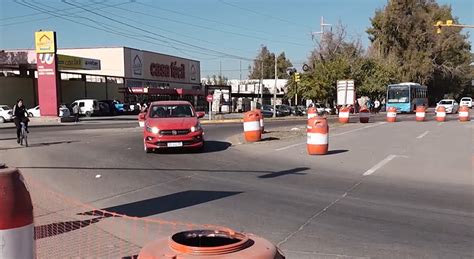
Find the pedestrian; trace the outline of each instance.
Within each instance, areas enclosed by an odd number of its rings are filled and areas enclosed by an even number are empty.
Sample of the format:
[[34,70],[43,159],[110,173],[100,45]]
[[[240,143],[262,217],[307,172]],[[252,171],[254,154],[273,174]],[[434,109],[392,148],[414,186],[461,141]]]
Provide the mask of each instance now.
[[353,111],[354,114],[359,112],[359,108],[360,109],[358,101],[357,100],[354,104],[354,113]]
[[73,112],[74,118],[75,123],[78,123],[79,121],[79,111],[80,113],[79,105],[76,103],[74,103],[72,108]]
[[376,114],[379,113],[380,109],[380,102],[377,98],[374,102],[374,110]]

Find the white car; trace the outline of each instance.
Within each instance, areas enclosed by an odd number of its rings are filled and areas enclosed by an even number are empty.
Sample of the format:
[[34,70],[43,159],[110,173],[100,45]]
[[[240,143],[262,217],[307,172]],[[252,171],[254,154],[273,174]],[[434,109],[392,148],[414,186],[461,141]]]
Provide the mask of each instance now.
[[313,103],[313,107],[317,109],[318,114],[331,114],[331,109],[329,108],[324,107],[318,103]]
[[3,123],[7,121],[11,121],[12,120],[13,112],[11,108],[9,106],[5,105],[0,105],[0,123]]
[[467,107],[472,108],[472,98],[470,97],[464,97],[462,98],[461,98],[460,102],[460,106],[469,106]]
[[459,104],[453,99],[444,99],[438,102],[436,107],[443,106],[445,107],[446,113],[457,113],[459,109]]
[[[40,109],[39,105],[35,107],[27,110],[29,116],[32,117],[40,117]],[[70,112],[68,108],[66,106],[62,105],[59,108],[59,117],[68,117],[70,116]]]
[[88,117],[92,116],[94,114],[98,114],[100,111],[99,104],[98,100],[94,99],[80,99],[82,100],[77,100],[72,103],[71,106],[72,107],[76,106],[77,104],[79,107],[79,114],[84,115],[86,115]]

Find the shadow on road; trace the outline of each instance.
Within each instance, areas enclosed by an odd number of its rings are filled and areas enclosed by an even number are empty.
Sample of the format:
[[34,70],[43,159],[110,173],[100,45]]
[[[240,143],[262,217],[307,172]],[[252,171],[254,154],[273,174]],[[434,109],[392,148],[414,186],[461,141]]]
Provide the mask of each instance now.
[[15,147],[5,148],[0,148],[0,150],[10,150],[26,148],[30,148],[47,146],[63,144],[68,144],[78,142],[80,141],[57,141],[55,142],[46,142],[29,144],[29,146],[27,147],[19,145]]
[[274,178],[287,175],[304,175],[307,173],[301,173],[299,172],[305,171],[311,169],[307,167],[297,167],[299,168],[295,168],[287,170],[269,173],[257,177],[263,179]]
[[124,204],[107,208],[97,211],[91,211],[78,214],[81,215],[88,215],[93,216],[103,212],[100,211],[110,212],[104,214],[104,217],[108,217],[117,216],[111,213],[114,213],[134,217],[145,217],[181,209],[224,198],[236,195],[243,192],[213,191],[189,190],[168,195],[144,200]]
[[34,231],[34,236],[35,240],[54,236],[80,229],[88,226],[95,223],[99,222],[103,217],[100,217],[87,220],[82,220],[62,222],[57,222],[45,225],[35,226]]
[[326,155],[331,155],[343,153],[350,151],[348,150],[339,149],[337,150],[329,150]]
[[177,154],[198,153],[210,153],[223,151],[229,148],[232,144],[228,142],[209,140],[211,141],[206,141],[203,149],[202,150],[189,148],[189,149],[178,148],[160,149],[156,149],[154,153],[165,154]]

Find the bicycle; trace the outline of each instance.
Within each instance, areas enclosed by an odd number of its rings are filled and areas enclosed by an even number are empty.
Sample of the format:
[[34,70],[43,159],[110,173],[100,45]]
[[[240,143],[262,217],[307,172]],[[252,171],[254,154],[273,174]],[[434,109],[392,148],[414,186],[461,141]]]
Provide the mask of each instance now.
[[20,145],[24,146],[23,145],[23,143],[25,143],[25,147],[28,147],[28,140],[27,136],[28,134],[26,129],[26,125],[23,121],[21,122],[20,123],[21,127],[20,138]]

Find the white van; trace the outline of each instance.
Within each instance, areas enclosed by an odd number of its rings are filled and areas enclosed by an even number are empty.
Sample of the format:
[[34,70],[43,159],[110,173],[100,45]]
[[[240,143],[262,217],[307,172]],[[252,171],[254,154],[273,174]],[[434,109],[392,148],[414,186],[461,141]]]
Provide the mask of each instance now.
[[94,99],[80,99],[82,100],[77,100],[72,103],[71,106],[71,107],[75,107],[73,106],[77,105],[79,106],[79,114],[81,115],[85,115],[88,117],[93,116],[91,115],[99,113],[99,104],[98,100]]

